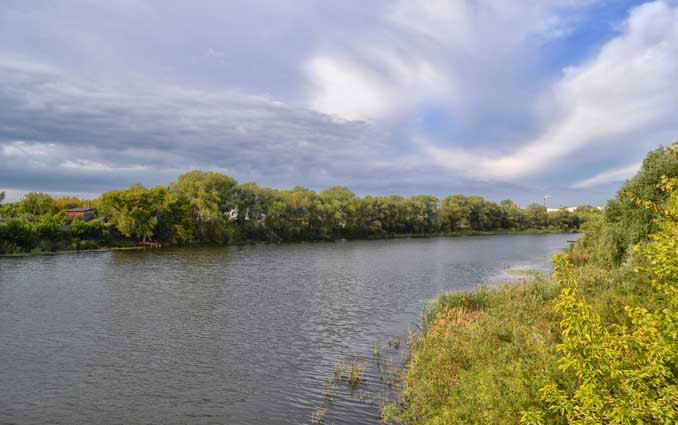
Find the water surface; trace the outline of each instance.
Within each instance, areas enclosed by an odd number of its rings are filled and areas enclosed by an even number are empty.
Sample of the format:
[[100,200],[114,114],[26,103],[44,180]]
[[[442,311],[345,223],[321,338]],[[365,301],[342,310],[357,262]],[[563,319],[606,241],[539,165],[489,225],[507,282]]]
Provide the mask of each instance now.
[[[454,238],[412,239],[143,251],[125,251],[0,259],[0,423],[33,424],[120,423],[135,424],[308,424],[315,409],[323,404],[323,388],[338,358],[372,358],[374,344],[391,336],[406,337],[407,330],[415,326],[426,302],[442,291],[468,289],[485,282],[509,279],[501,270],[507,267],[549,270],[549,256],[565,247],[573,235],[515,235]],[[376,424],[379,411],[375,400],[380,387],[376,367],[370,366],[366,373],[367,385],[357,393],[341,389],[329,405],[326,422],[337,424]],[[398,351],[384,345],[383,356],[398,357]]]

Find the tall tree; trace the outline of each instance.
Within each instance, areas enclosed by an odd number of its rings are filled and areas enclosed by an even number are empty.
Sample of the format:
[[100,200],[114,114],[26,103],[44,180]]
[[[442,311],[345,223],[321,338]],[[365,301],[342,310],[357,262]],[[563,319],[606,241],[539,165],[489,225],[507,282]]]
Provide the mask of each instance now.
[[24,198],[21,202],[20,210],[24,213],[31,214],[36,216],[45,214],[49,212],[52,206],[53,200],[51,196],[45,193],[35,192],[31,192],[26,194]]
[[114,191],[106,193],[100,198],[100,204],[102,209],[109,217],[110,222],[126,237],[134,237],[146,240],[153,237],[155,228],[158,223],[158,219],[156,215],[156,206],[152,194],[140,184],[136,184],[125,190]]
[[195,235],[200,241],[220,243],[227,241],[231,230],[225,216],[237,207],[233,196],[236,185],[236,181],[232,178],[216,172],[205,172],[194,170],[179,176],[176,182],[172,183],[170,188],[178,197],[186,199],[191,206]]
[[526,212],[526,216],[529,226],[533,228],[541,228],[545,227],[548,223],[548,212],[545,206],[533,203],[527,207]]
[[466,197],[462,195],[455,195],[444,198],[441,204],[441,208],[440,217],[443,228],[448,231],[455,231],[470,226],[470,209],[466,201]]

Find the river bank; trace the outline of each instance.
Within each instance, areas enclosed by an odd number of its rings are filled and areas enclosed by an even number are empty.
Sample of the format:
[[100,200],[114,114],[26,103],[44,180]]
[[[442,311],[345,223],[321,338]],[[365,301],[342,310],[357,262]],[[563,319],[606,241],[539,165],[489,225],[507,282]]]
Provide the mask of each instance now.
[[[421,424],[455,424],[478,423],[507,424],[530,423],[530,412],[548,411],[549,404],[544,399],[544,389],[550,385],[571,386],[577,382],[563,368],[559,348],[564,339],[558,307],[563,286],[557,275],[537,276],[516,283],[483,287],[474,291],[445,293],[438,297],[424,313],[420,331],[408,342],[409,358],[400,378],[402,386],[401,399],[384,407],[382,413],[386,423]],[[572,276],[591,309],[606,323],[625,323],[625,304],[647,301],[647,295],[643,295],[643,283],[630,267],[619,267],[611,270],[586,262],[571,267]],[[577,251],[570,253],[570,262],[577,262]]]
[[173,248],[186,249],[225,246],[263,245],[274,244],[327,243],[334,243],[344,241],[366,241],[400,239],[416,239],[481,236],[518,235],[561,234],[576,234],[580,231],[575,229],[570,231],[559,229],[526,229],[522,230],[508,229],[503,230],[485,231],[468,231],[448,232],[425,234],[399,234],[377,237],[324,240],[296,241],[275,242],[261,241],[239,241],[224,245],[206,244],[184,245],[167,245],[161,248],[135,245],[131,242],[128,244],[120,244],[113,246],[104,246],[96,248],[76,249],[68,249],[53,251],[45,251],[37,249],[30,252],[21,252],[4,254],[0,254],[0,258],[7,257],[24,257],[48,255],[54,255],[82,253],[137,250]]
[[550,277],[537,277],[517,283],[483,287],[475,291],[446,293],[437,298],[424,314],[420,331],[408,341],[409,358],[400,380],[402,387],[400,400],[383,408],[382,415],[387,423],[419,424],[423,423],[448,424],[475,423],[516,424],[520,422],[522,412],[533,407],[538,400],[538,390],[558,372],[555,346],[558,339],[558,326],[552,311],[559,292],[557,285]]
[[381,409],[384,422],[402,424],[582,424],[674,424],[678,419],[678,338],[678,254],[678,143],[649,153],[637,175],[626,182],[601,216],[586,224],[583,235],[566,254],[553,256],[554,274],[547,277],[537,276],[522,283],[462,292],[444,293],[423,314],[420,332],[409,340],[409,359],[399,378],[402,386],[400,398]]

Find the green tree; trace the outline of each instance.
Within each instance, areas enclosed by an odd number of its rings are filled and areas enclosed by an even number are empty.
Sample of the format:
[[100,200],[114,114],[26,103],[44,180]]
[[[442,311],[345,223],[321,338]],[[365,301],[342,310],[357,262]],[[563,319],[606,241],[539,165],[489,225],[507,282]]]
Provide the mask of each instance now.
[[548,224],[548,213],[546,207],[535,203],[531,203],[527,208],[525,213],[528,225],[532,228],[538,229],[546,227]]
[[20,205],[20,211],[23,213],[30,214],[34,216],[37,216],[45,214],[49,212],[52,206],[53,200],[51,196],[47,194],[38,192],[31,192],[26,194]]
[[[678,418],[678,177],[660,176],[654,186],[664,195],[647,199],[621,192],[620,197],[627,196],[628,200],[649,213],[657,231],[651,235],[651,242],[636,246],[635,271],[640,281],[648,284],[640,305],[627,305],[624,310],[628,318],[627,323],[607,325],[582,295],[567,255],[555,259],[556,279],[563,287],[556,309],[563,319],[560,323],[563,339],[557,350],[561,354],[560,367],[569,377],[569,381],[561,385],[551,384],[542,388],[541,397],[546,406],[543,410],[526,412],[523,419],[527,423],[542,423],[565,422],[571,424],[676,424]],[[672,148],[665,148],[665,155],[678,159],[678,143]]]
[[416,195],[407,200],[410,207],[409,228],[409,232],[417,234],[428,234],[440,231],[440,225],[438,207],[439,201],[436,197],[428,195]]
[[188,201],[191,206],[194,235],[200,241],[206,242],[221,243],[227,242],[233,231],[233,227],[226,221],[226,216],[237,207],[233,194],[236,187],[236,181],[232,178],[216,172],[204,172],[195,170],[181,175],[170,187],[171,191],[179,197]]
[[331,228],[326,226],[327,220],[322,200],[314,191],[301,187],[296,187],[291,190],[282,191],[278,192],[275,200],[272,205],[269,218],[269,225],[272,231],[283,240],[309,240],[328,239],[331,233]]
[[139,238],[145,241],[153,237],[155,228],[158,223],[155,199],[149,191],[138,183],[125,190],[113,191],[105,193],[100,200],[101,207],[108,216],[110,221],[123,236]]
[[672,157],[668,148],[659,148],[648,153],[639,172],[631,179],[626,182],[619,191],[617,197],[609,202],[603,216],[603,223],[598,227],[599,233],[590,237],[596,241],[597,245],[594,250],[594,254],[597,260],[609,266],[620,264],[625,257],[628,247],[647,239],[649,235],[657,230],[657,225],[653,218],[653,212],[638,206],[632,199],[643,199],[650,202],[659,203],[664,202],[669,196],[657,186],[662,176],[669,178],[678,177],[678,158]]
[[441,204],[440,217],[441,224],[444,230],[449,231],[456,231],[470,226],[470,217],[471,211],[466,200],[466,197],[462,195],[455,195],[444,198]]
[[29,252],[36,247],[39,241],[38,235],[32,228],[29,223],[16,219],[12,219],[5,223],[0,225],[0,253]]
[[58,198],[54,198],[52,203],[51,208],[53,212],[58,212],[66,210],[72,208],[78,208],[83,206],[83,202],[76,197],[62,197]]
[[509,229],[524,229],[528,227],[527,219],[525,211],[526,210],[520,209],[512,200],[508,199],[500,202],[500,207],[503,211],[504,219],[503,227]]
[[192,239],[191,206],[186,199],[179,197],[163,186],[156,186],[148,191],[151,199],[152,207],[157,223],[154,229],[154,236],[157,240],[174,244],[182,244],[188,242]]
[[236,186],[236,181],[232,178],[216,172],[204,172],[195,170],[184,174],[178,177],[177,181],[171,184],[170,189],[176,194],[188,200],[195,211],[196,216],[201,220],[206,221],[217,221],[223,219],[225,213],[235,206],[231,197]]
[[353,234],[356,230],[356,217],[358,198],[347,187],[341,186],[333,186],[319,193],[325,212],[324,216],[328,219],[326,225],[330,230],[331,234],[340,237],[347,237]]

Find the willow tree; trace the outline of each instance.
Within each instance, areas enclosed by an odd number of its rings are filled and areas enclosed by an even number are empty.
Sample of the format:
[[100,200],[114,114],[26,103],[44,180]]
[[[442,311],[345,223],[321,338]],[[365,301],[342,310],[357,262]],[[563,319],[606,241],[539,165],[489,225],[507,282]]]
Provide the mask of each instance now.
[[125,190],[112,191],[103,194],[99,201],[100,208],[104,214],[108,216],[109,220],[121,234],[127,237],[139,238],[145,241],[153,237],[155,228],[158,222],[153,198],[148,190],[138,183]]
[[236,188],[236,181],[231,177],[215,172],[205,172],[194,170],[181,175],[177,180],[170,185],[170,190],[179,197],[185,199],[191,207],[194,235],[199,242],[222,243],[228,242],[234,227],[227,221],[226,216],[237,207],[234,198],[234,192]]

